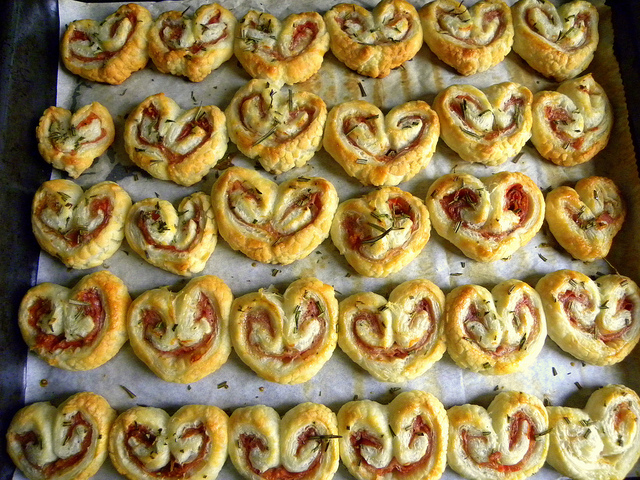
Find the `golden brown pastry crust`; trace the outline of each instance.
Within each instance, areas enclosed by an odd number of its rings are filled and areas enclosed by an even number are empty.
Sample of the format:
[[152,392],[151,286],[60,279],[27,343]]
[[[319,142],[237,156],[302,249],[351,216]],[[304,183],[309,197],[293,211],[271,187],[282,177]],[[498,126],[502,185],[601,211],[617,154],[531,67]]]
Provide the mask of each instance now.
[[186,12],[174,11],[164,12],[155,19],[149,31],[148,38],[148,44],[149,56],[160,72],[187,77],[191,82],[199,82],[205,79],[210,73],[232,57],[236,20],[231,12],[217,3],[201,5],[192,16],[185,16]]
[[549,337],[563,350],[575,357],[591,364],[602,366],[616,364],[630,354],[640,338],[640,289],[630,278],[619,275],[605,275],[594,281],[580,272],[569,270],[560,270],[543,276],[538,282],[536,288],[542,300],[548,322]]
[[109,437],[109,454],[111,461],[119,473],[131,480],[207,479],[215,480],[227,457],[228,416],[218,407],[207,405],[185,405],[171,416],[159,408],[136,406],[124,412],[116,419]]
[[42,283],[30,289],[24,296],[20,305],[18,318],[22,335],[29,348],[51,365],[68,370],[76,371],[96,368],[108,361],[116,355],[127,339],[125,320],[128,308],[131,301],[126,285],[115,275],[107,271],[98,271],[84,277],[71,289],[52,283]]
[[450,148],[460,155],[463,160],[481,163],[492,166],[501,164],[519,153],[531,136],[532,122],[532,105],[533,95],[527,87],[511,82],[506,82],[488,87],[482,91],[471,85],[452,85],[439,93],[434,102],[434,108],[438,114],[441,125],[441,137]]
[[538,356],[545,343],[547,331],[545,313],[540,297],[534,288],[519,280],[508,280],[498,284],[490,291],[480,285],[468,285],[457,287],[447,294],[444,321],[448,352],[457,365],[475,372],[491,375],[502,375],[520,371],[532,365]]
[[169,201],[150,198],[135,203],[128,212],[125,228],[125,235],[128,243],[134,251],[149,263],[177,275],[190,276],[203,270],[217,243],[217,230],[209,196],[202,192],[197,192],[182,199],[177,209]]
[[67,27],[61,43],[61,56],[65,67],[74,73],[88,80],[116,85],[121,84],[134,72],[143,69],[148,62],[147,35],[153,21],[150,11],[139,5],[132,3],[123,5],[115,12],[99,23],[90,19],[74,21]]
[[107,445],[110,429],[117,414],[102,396],[89,392],[82,392],[71,396],[57,408],[46,402],[35,403],[22,408],[13,418],[7,432],[7,450],[14,463],[29,480],[86,480],[93,476],[100,468],[107,456]]
[[377,78],[386,77],[392,69],[398,67],[415,56],[423,44],[423,34],[419,16],[414,6],[404,0],[381,0],[371,12],[356,4],[341,3],[328,10],[324,16],[330,36],[332,53],[349,68],[362,75]]
[[124,125],[124,136],[125,148],[131,160],[154,177],[163,180],[169,180],[184,186],[189,186],[199,182],[224,155],[227,147],[228,137],[224,113],[217,106],[200,106],[183,111],[175,101],[161,93],[148,97],[130,112]]
[[466,404],[448,409],[449,430],[448,464],[455,471],[464,477],[479,480],[520,480],[532,476],[543,466],[549,447],[549,419],[542,401],[535,396],[520,392],[506,391],[497,395],[486,410],[478,405]]
[[310,254],[329,234],[332,219],[338,204],[338,195],[332,184],[326,180],[316,177],[300,177],[284,182],[278,186],[254,170],[237,167],[230,167],[221,175],[212,188],[212,203],[219,233],[234,250],[238,250],[252,259],[266,263],[289,264]]
[[552,234],[561,246],[575,258],[587,262],[607,257],[615,236],[620,231],[626,217],[626,206],[620,191],[613,181],[607,178],[594,176],[579,180],[573,188],[566,186],[561,186],[548,193],[546,197],[546,219]]
[[265,79],[279,84],[293,84],[305,81],[315,74],[321,67],[325,54],[329,48],[329,35],[322,16],[316,12],[308,12],[292,14],[282,21],[268,13],[250,10],[237,24],[234,46],[234,53],[245,70],[254,78]]
[[337,340],[338,304],[333,287],[311,277],[307,277],[295,281],[289,285],[282,296],[272,291],[262,289],[257,292],[247,294],[236,299],[233,304],[229,320],[231,339],[235,351],[244,363],[261,377],[269,381],[284,384],[296,384],[305,382],[313,377],[323,366],[333,353]]
[[545,208],[544,197],[534,181],[524,174],[517,172],[500,172],[482,180],[468,174],[449,174],[439,178],[430,187],[426,201],[434,227],[440,236],[448,240],[456,246],[468,257],[481,262],[489,262],[508,257],[531,240],[543,225]]
[[338,428],[335,414],[326,406],[308,402],[293,407],[281,418],[273,408],[262,405],[238,408],[231,414],[229,422],[229,455],[237,471],[244,477],[252,480],[282,478],[303,478],[307,480],[331,480],[338,467],[340,456],[337,438]]
[[127,317],[127,328],[134,353],[157,375],[165,381],[180,383],[191,383],[197,381],[214,372],[226,362],[231,350],[228,327],[229,316],[233,295],[228,286],[218,277],[208,275],[193,278],[178,293],[173,293],[167,287],[146,291],[132,302]]
[[257,79],[250,81],[236,92],[225,112],[230,139],[244,155],[252,159],[257,159],[266,170],[275,174],[283,173],[295,167],[300,167],[307,163],[322,146],[322,137],[327,116],[327,108],[323,100],[313,93],[297,90],[279,88],[270,81]]
[[437,115],[425,101],[414,101],[401,104],[393,108],[385,116],[379,108],[368,102],[356,100],[343,103],[333,107],[328,116],[323,141],[324,148],[344,169],[351,176],[356,178],[365,185],[386,186],[393,186],[413,178],[417,173],[428,165],[434,153],[440,132],[440,124]]
[[469,8],[456,0],[436,0],[426,4],[419,12],[425,43],[440,59],[463,75],[471,75],[488,70],[502,61],[511,50],[514,34],[510,8],[503,0],[482,0]]
[[79,109],[74,113],[62,108],[53,106],[46,109],[40,119],[36,132],[39,152],[45,160],[56,168],[66,171],[72,178],[76,178],[89,168],[95,159],[104,153],[113,142],[115,135],[115,127],[111,116],[108,110],[98,102],[94,102]]
[[415,279],[399,284],[391,293],[388,300],[380,295],[370,292],[357,293],[348,297],[340,302],[339,333],[339,344],[342,350],[355,362],[380,381],[391,382],[402,382],[411,380],[423,374],[442,357],[446,348],[445,344],[443,316],[445,296],[438,286],[427,280]]
[[613,124],[613,114],[612,107],[603,88],[594,80],[591,73],[579,78],[563,82],[556,91],[540,91],[534,97],[532,111],[533,115],[532,142],[540,154],[546,159],[560,166],[573,166],[587,162],[605,148],[608,142]]
[[342,406],[338,413],[338,425],[340,437],[340,453],[342,461],[351,474],[358,480],[375,480],[384,478],[414,480],[438,480],[445,470],[448,438],[448,420],[445,408],[435,396],[425,392],[418,390],[400,393],[387,406],[369,400],[351,401]]
[[552,467],[562,474],[576,480],[614,480],[626,478],[640,457],[640,446],[638,424],[640,420],[640,399],[634,390],[621,385],[608,385],[595,391],[590,397],[584,409],[564,407],[547,407],[550,429],[550,444],[547,460]]
[[598,11],[591,3],[581,0],[576,0],[563,4],[558,8],[548,0],[519,0],[511,9],[514,28],[514,37],[513,50],[517,53],[535,70],[559,82],[575,77],[583,71],[592,60],[599,41],[598,24]]
[[124,239],[124,222],[131,203],[128,193],[114,182],[102,182],[94,185],[85,191],[71,180],[58,179],[44,182],[34,196],[31,215],[33,231],[39,244],[45,251],[61,260],[68,268],[85,269],[99,266],[116,252]]
[[331,229],[331,237],[334,244],[347,261],[359,274],[370,277],[385,277],[400,270],[416,258],[429,240],[431,227],[428,210],[420,199],[396,187],[384,187],[357,198],[351,199],[341,203],[335,215]]

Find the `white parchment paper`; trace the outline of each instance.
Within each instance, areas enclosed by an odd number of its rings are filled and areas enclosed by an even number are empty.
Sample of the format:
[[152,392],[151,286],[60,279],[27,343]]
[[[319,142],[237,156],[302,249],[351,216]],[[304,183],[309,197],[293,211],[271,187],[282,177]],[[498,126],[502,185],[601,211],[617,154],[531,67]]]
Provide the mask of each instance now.
[[[227,363],[211,376],[191,385],[170,384],[159,379],[125,346],[113,360],[93,371],[72,373],[52,368],[34,355],[29,356],[26,372],[26,402],[45,401],[59,402],[75,392],[89,390],[104,396],[119,412],[138,404],[165,408],[171,412],[184,404],[213,404],[230,412],[238,406],[268,404],[282,413],[300,402],[311,401],[325,404],[335,411],[355,397],[388,403],[398,391],[420,389],[434,394],[447,406],[471,402],[487,405],[498,390],[523,390],[554,403],[582,407],[595,387],[618,382],[640,391],[637,351],[619,365],[608,367],[588,366],[562,352],[549,338],[534,368],[506,376],[486,376],[459,369],[447,355],[422,377],[403,384],[379,383],[338,349],[317,376],[303,385],[284,386],[261,380],[232,353]],[[516,277],[534,284],[542,275],[565,267],[593,275],[614,271],[604,260],[588,264],[574,260],[557,245],[544,227],[530,243],[507,260],[484,265],[470,260],[434,232],[420,256],[402,271],[383,279],[368,279],[356,275],[328,238],[312,255],[289,266],[259,264],[234,251],[221,238],[203,273],[222,277],[236,297],[272,285],[282,291],[296,278],[312,275],[336,288],[339,300],[359,291],[372,291],[385,295],[404,280],[427,277],[446,292],[459,285],[474,283],[490,288],[500,281]],[[251,79],[233,58],[199,84],[158,72],[151,63],[117,87],[85,81],[59,67],[57,105],[74,111],[95,100],[109,108],[116,125],[116,142],[78,181],[85,188],[104,180],[117,181],[131,196],[134,202],[154,196],[176,202],[196,190],[209,191],[219,171],[214,170],[201,182],[190,189],[154,179],[131,163],[124,150],[122,132],[125,115],[150,95],[163,92],[185,108],[213,104],[225,109],[236,90]],[[610,146],[594,160],[582,166],[562,169],[543,160],[529,143],[516,162],[508,162],[497,168],[465,163],[441,141],[429,166],[400,187],[423,199],[434,179],[455,170],[484,178],[500,170],[519,171],[531,176],[543,190],[595,174],[611,177],[622,189],[629,206],[629,216],[610,256],[610,263],[621,272],[639,281],[640,263],[634,243],[640,229],[638,206],[640,185],[626,117],[626,105],[613,53],[609,11],[601,7],[601,46],[590,69],[606,90],[614,106],[616,122]],[[534,92],[557,86],[534,72],[513,52],[491,71],[463,78],[437,59],[424,44],[416,57],[383,79],[363,78],[345,67],[329,52],[319,73],[294,88],[311,91],[323,97],[329,108],[343,101],[362,98],[379,106],[385,112],[395,105],[419,98],[431,104],[437,92],[454,83],[468,83],[483,88],[508,79],[525,85]],[[186,280],[145,263],[126,244],[103,266],[123,279],[134,297],[149,289],[167,285],[180,287]],[[304,167],[276,177],[264,174],[279,182],[302,175],[325,177],[335,185],[342,201],[371,191],[348,176],[323,149]],[[291,13],[313,10],[323,13],[337,1],[223,0],[222,4],[240,18],[250,9],[266,11],[282,18]],[[70,0],[60,0],[60,36],[70,21],[87,18],[101,20],[116,10],[121,3],[87,4]],[[43,253],[36,283],[48,281],[70,286],[92,271],[69,271],[58,261]],[[203,0],[144,2],[154,17],[167,10],[194,11]],[[244,159],[231,142],[228,149],[235,165],[254,167],[255,162]],[[119,477],[108,460],[95,478],[99,480]],[[240,478],[228,460],[219,479]],[[535,475],[542,480],[560,476],[548,466]],[[342,465],[335,478],[351,478]],[[355,1],[371,9],[376,0]],[[449,468],[443,478],[459,478]],[[412,2],[419,9],[427,2]],[[136,394],[132,399],[122,387]]]

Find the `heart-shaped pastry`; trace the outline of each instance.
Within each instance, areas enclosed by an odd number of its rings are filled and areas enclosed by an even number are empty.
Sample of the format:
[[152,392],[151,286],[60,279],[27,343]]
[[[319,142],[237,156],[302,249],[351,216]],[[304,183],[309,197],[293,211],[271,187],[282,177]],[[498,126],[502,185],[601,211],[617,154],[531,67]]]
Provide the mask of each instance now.
[[344,169],[349,175],[356,178],[365,185],[384,185],[393,186],[413,178],[417,173],[428,165],[435,151],[440,132],[440,126],[437,114],[424,101],[413,101],[396,106],[385,116],[379,108],[368,102],[357,100],[336,105],[329,113],[323,140],[324,148]]
[[533,287],[519,280],[507,280],[496,285],[491,291],[479,285],[466,285],[455,288],[446,296],[445,329],[448,352],[457,365],[475,372],[491,375],[501,375],[523,370],[533,364],[543,347],[546,339],[547,331],[545,312],[539,295]]
[[109,456],[117,471],[131,480],[155,479],[159,480],[182,479],[206,479],[215,480],[227,457],[227,446],[228,416],[218,407],[207,405],[184,405],[171,416],[163,410],[158,408],[137,406],[125,411],[116,419],[109,437]]
[[85,269],[99,266],[116,252],[124,239],[124,225],[126,216],[131,204],[131,200],[127,192],[114,182],[100,182],[85,191],[71,180],[58,179],[44,182],[34,196],[31,215],[33,231],[39,244],[45,251],[61,260],[68,268]]
[[310,92],[279,89],[268,81],[256,79],[249,82],[236,92],[225,112],[230,139],[244,155],[252,159],[257,159],[266,170],[275,174],[283,173],[295,167],[300,167],[307,163],[322,146],[322,137],[327,116],[327,109],[323,100],[318,96]]
[[322,16],[316,12],[308,12],[291,14],[282,22],[269,13],[250,10],[240,21],[237,26],[234,47],[236,57],[245,70],[254,78],[264,79],[281,84],[292,84],[302,82],[308,79],[320,69],[325,55],[329,48],[329,35]]
[[238,472],[244,477],[252,480],[290,478],[313,480],[331,479],[338,468],[340,457],[339,453],[337,420],[335,414],[326,406],[308,402],[293,407],[281,418],[273,408],[262,405],[238,408],[231,414],[229,422],[229,456]]
[[546,159],[560,166],[573,166],[587,162],[607,146],[613,124],[613,114],[611,105],[603,88],[589,74],[582,77],[564,82],[558,87],[557,91],[540,91],[534,97],[532,108],[533,121],[532,132],[532,142],[540,154]]
[[31,480],[87,480],[97,472],[107,457],[107,444],[111,427],[117,415],[104,398],[91,392],[81,392],[70,397],[57,408],[46,402],[35,403],[21,409],[13,418],[7,432],[7,450],[15,465]]
[[592,60],[599,41],[598,24],[599,17],[596,7],[587,1],[575,0],[564,4],[557,8],[550,0],[519,0],[511,9],[514,28],[514,37],[513,50],[519,55],[534,69],[546,76],[560,82],[574,77],[582,72]]
[[247,365],[261,377],[269,381],[284,384],[296,384],[305,382],[313,377],[333,354],[337,340],[337,328],[338,306],[333,287],[325,284],[315,278],[308,277],[297,280],[290,284],[282,296],[272,291],[262,289],[258,292],[250,293],[236,299],[233,304],[229,321],[231,337],[234,350]]
[[61,42],[61,54],[63,63],[68,70],[88,80],[118,85],[125,81],[133,72],[143,69],[148,62],[147,35],[153,21],[151,14],[147,9],[137,4],[130,3],[120,6],[117,11],[100,22],[89,19],[74,21],[67,28]]
[[205,79],[209,74],[232,56],[236,19],[230,11],[216,3],[201,5],[191,17],[185,15],[186,11],[170,11],[160,14],[153,23],[149,31],[148,40],[149,55],[160,72],[187,77],[191,82],[199,82]]
[[29,348],[51,365],[73,371],[93,369],[105,363],[115,356],[127,339],[125,320],[131,299],[126,286],[118,277],[107,271],[99,271],[84,277],[71,289],[52,283],[42,283],[30,289],[23,298],[19,310],[19,324],[23,337]]
[[423,41],[423,34],[419,16],[414,6],[404,0],[381,0],[371,12],[359,5],[344,3],[338,4],[325,13],[325,20],[330,36],[332,53],[349,68],[362,75],[377,78],[385,77],[395,68],[414,57],[421,48]]
[[626,217],[626,209],[625,202],[620,191],[613,181],[607,178],[594,176],[582,179],[577,182],[574,188],[567,186],[561,186],[548,193],[546,197],[546,219],[552,234],[561,246],[575,258],[587,262],[606,257],[609,252],[616,234],[620,231]]
[[352,295],[340,302],[339,333],[339,346],[354,361],[380,381],[391,382],[404,382],[420,376],[442,357],[446,348],[442,318],[445,297],[442,291],[434,284],[427,280],[417,279],[402,283],[391,292],[388,301],[382,296],[371,292],[363,292]]
[[497,395],[486,410],[481,406],[470,404],[452,407],[448,410],[449,430],[448,465],[463,477],[479,480],[512,480],[528,478],[536,473],[544,464],[549,447],[549,419],[542,401],[535,396],[521,392],[505,391]]
[[548,407],[550,431],[550,445],[547,460],[550,465],[563,475],[578,480],[609,479],[623,479],[630,473],[640,456],[640,444],[638,423],[640,422],[640,399],[634,390],[621,385],[608,385],[595,391],[590,397],[584,409],[564,407]]
[[134,251],[149,263],[177,275],[189,276],[203,270],[217,243],[217,230],[209,196],[202,192],[197,192],[182,199],[177,209],[169,201],[153,198],[149,198],[136,203],[130,208],[125,227],[125,235],[128,243]]
[[105,152],[113,142],[115,135],[115,127],[111,116],[108,110],[98,102],[94,102],[81,108],[73,114],[68,110],[54,106],[47,108],[40,119],[36,132],[39,152],[45,160],[56,168],[66,171],[72,178],[76,178],[92,165],[93,161]]
[[420,199],[396,187],[384,187],[357,198],[340,203],[331,227],[331,237],[334,244],[347,261],[359,274],[370,277],[385,277],[402,269],[417,257],[429,240],[431,227],[428,210]]
[[262,176],[257,171],[238,167],[229,167],[212,187],[212,205],[220,234],[230,246],[257,261],[286,265],[309,255],[329,234],[331,223],[339,201],[337,193],[333,185],[325,179],[314,177],[310,178],[298,177],[278,185]]
[[225,363],[231,350],[228,328],[228,321],[233,295],[228,286],[218,277],[208,275],[193,278],[178,293],[173,293],[167,287],[146,291],[132,302],[127,317],[127,328],[134,353],[157,375],[165,381],[180,383],[191,383],[199,380],[212,373]]
[[183,111],[176,102],[160,93],[147,98],[130,112],[125,123],[124,132],[125,149],[131,160],[154,177],[163,180],[169,180],[184,186],[189,186],[199,182],[224,155],[227,147],[228,139],[224,113],[217,106],[202,106]]
[[434,102],[434,108],[438,114],[441,125],[441,137],[450,148],[460,155],[463,160],[491,165],[500,165],[519,152],[531,136],[532,122],[532,105],[533,95],[529,89],[516,83],[507,82],[490,86],[482,91],[471,85],[452,85],[439,93]]
[[549,336],[562,349],[573,356],[588,363],[601,366],[616,364],[629,355],[640,339],[640,290],[634,281],[627,277],[619,275],[603,275],[595,281],[580,272],[569,270],[560,270],[543,276],[538,282],[536,288],[542,300],[548,322]]
[[457,0],[435,0],[425,5],[419,12],[425,41],[430,49],[439,59],[453,68],[463,75],[472,75],[479,72],[483,72],[500,63],[510,51],[513,43],[514,31],[510,8],[503,0],[482,0],[469,8]]
[[430,187],[426,200],[433,224],[438,234],[448,240],[461,250],[464,255],[477,261],[488,262],[506,258],[528,243],[541,228],[544,218],[545,206],[543,194],[533,180],[520,172],[500,172],[482,180],[468,174],[449,174],[439,178]]
[[343,405],[338,412],[338,423],[342,461],[350,473],[358,480],[375,480],[384,478],[431,479],[439,479],[445,470],[448,433],[448,422],[445,408],[436,397],[426,392],[416,390],[400,393],[387,406],[368,400],[352,401]]

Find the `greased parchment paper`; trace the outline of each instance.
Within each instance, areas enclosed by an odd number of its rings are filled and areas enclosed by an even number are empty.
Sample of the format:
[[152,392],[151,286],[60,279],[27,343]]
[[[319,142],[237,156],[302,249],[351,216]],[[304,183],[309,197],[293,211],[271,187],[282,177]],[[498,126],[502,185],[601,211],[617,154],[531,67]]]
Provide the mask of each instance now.
[[[612,52],[613,35],[609,9],[600,3],[600,47],[589,70],[606,91],[614,107],[615,123],[609,146],[590,163],[570,168],[558,167],[543,160],[529,143],[521,156],[498,167],[467,164],[441,141],[429,166],[401,187],[423,200],[432,181],[455,170],[484,178],[500,170],[519,171],[531,177],[543,191],[595,174],[611,177],[621,188],[628,205],[628,217],[607,262],[599,261],[589,264],[574,260],[555,243],[545,226],[530,243],[507,260],[482,265],[467,258],[432,230],[430,241],[417,259],[398,273],[383,279],[367,279],[356,274],[328,239],[306,258],[287,266],[260,264],[232,250],[221,237],[203,273],[221,277],[237,296],[273,286],[282,292],[297,277],[314,276],[334,286],[340,300],[359,291],[373,291],[385,296],[401,282],[416,278],[430,279],[446,292],[457,286],[474,282],[489,288],[506,279],[517,278],[534,284],[542,275],[566,267],[594,276],[614,270],[640,281],[640,259],[635,246],[640,234],[640,182],[627,122],[627,112],[618,67]],[[447,407],[472,401],[486,406],[498,391],[510,389],[526,391],[557,405],[582,406],[595,388],[610,383],[622,383],[640,392],[637,351],[617,366],[590,367],[562,352],[549,338],[535,366],[523,372],[504,376],[485,376],[460,369],[446,355],[419,379],[402,384],[378,383],[337,348],[323,369],[311,380],[302,385],[284,386],[264,381],[246,367],[234,353],[219,371],[192,385],[172,384],[159,379],[125,346],[115,358],[95,371],[68,372],[50,367],[34,355],[29,355],[26,372],[26,402],[59,401],[76,392],[88,390],[104,396],[119,412],[138,404],[165,408],[171,412],[185,404],[213,404],[230,412],[237,407],[265,403],[282,413],[299,403],[310,401],[325,404],[335,411],[355,397],[388,403],[398,391],[420,389],[435,394]],[[151,63],[117,87],[85,81],[59,67],[57,105],[73,111],[96,100],[108,108],[116,124],[116,143],[77,180],[84,188],[104,180],[116,181],[131,195],[133,202],[155,196],[175,202],[198,189],[208,193],[220,170],[214,168],[201,183],[189,188],[154,179],[131,163],[124,150],[122,131],[127,113],[150,95],[163,92],[185,109],[208,104],[226,108],[234,92],[251,79],[234,57],[199,84],[158,72]],[[321,96],[329,107],[351,99],[364,99],[386,110],[409,100],[422,99],[431,104],[437,92],[454,83],[469,83],[481,88],[507,80],[522,83],[534,92],[557,86],[534,72],[514,52],[490,71],[463,78],[437,59],[424,44],[417,56],[382,80],[361,77],[344,66],[329,52],[318,75],[292,88],[311,91]],[[168,285],[181,289],[187,280],[149,265],[125,244],[104,266],[124,280],[134,297],[151,288]],[[323,149],[306,166],[281,175],[264,175],[279,182],[298,176],[321,176],[334,183],[342,201],[371,191],[348,176]],[[282,18],[291,13],[313,10],[323,13],[338,0],[285,2],[278,0],[222,0],[222,4],[240,18],[250,9],[265,11]],[[60,37],[71,21],[88,18],[100,21],[116,10],[121,3],[86,4],[70,0],[60,0]],[[48,281],[71,286],[90,271],[69,271],[58,261],[43,253],[36,283]],[[144,3],[154,17],[167,10],[194,12],[204,0]],[[255,162],[246,160],[230,142],[227,159],[238,165],[254,168]],[[106,479],[119,477],[108,460],[95,478]],[[228,460],[219,477],[225,479],[240,478]],[[547,466],[535,478],[557,478],[559,474]],[[363,0],[354,2],[371,9],[378,1]],[[342,465],[335,478],[351,478]],[[443,478],[460,478],[448,468]],[[428,2],[412,2],[418,9]]]

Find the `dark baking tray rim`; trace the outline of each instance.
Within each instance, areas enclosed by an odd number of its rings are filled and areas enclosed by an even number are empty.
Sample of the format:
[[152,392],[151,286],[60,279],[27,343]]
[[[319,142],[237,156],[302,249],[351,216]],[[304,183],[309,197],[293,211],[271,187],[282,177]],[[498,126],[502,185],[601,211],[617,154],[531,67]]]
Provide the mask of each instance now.
[[[0,480],[12,479],[14,468],[6,453],[5,434],[10,420],[18,409],[24,405],[24,375],[27,353],[16,322],[19,303],[26,290],[31,287],[36,276],[39,248],[32,234],[29,215],[31,199],[40,184],[50,177],[51,170],[40,158],[34,138],[34,133],[39,117],[48,106],[55,105],[58,61],[58,0],[9,0],[0,3],[0,15],[5,26],[0,31],[0,207],[5,223],[0,239],[0,251],[5,253],[0,265],[0,352]],[[636,152],[640,147],[640,2],[607,0],[612,10],[615,36],[614,51],[619,62],[629,110],[629,119]]]

